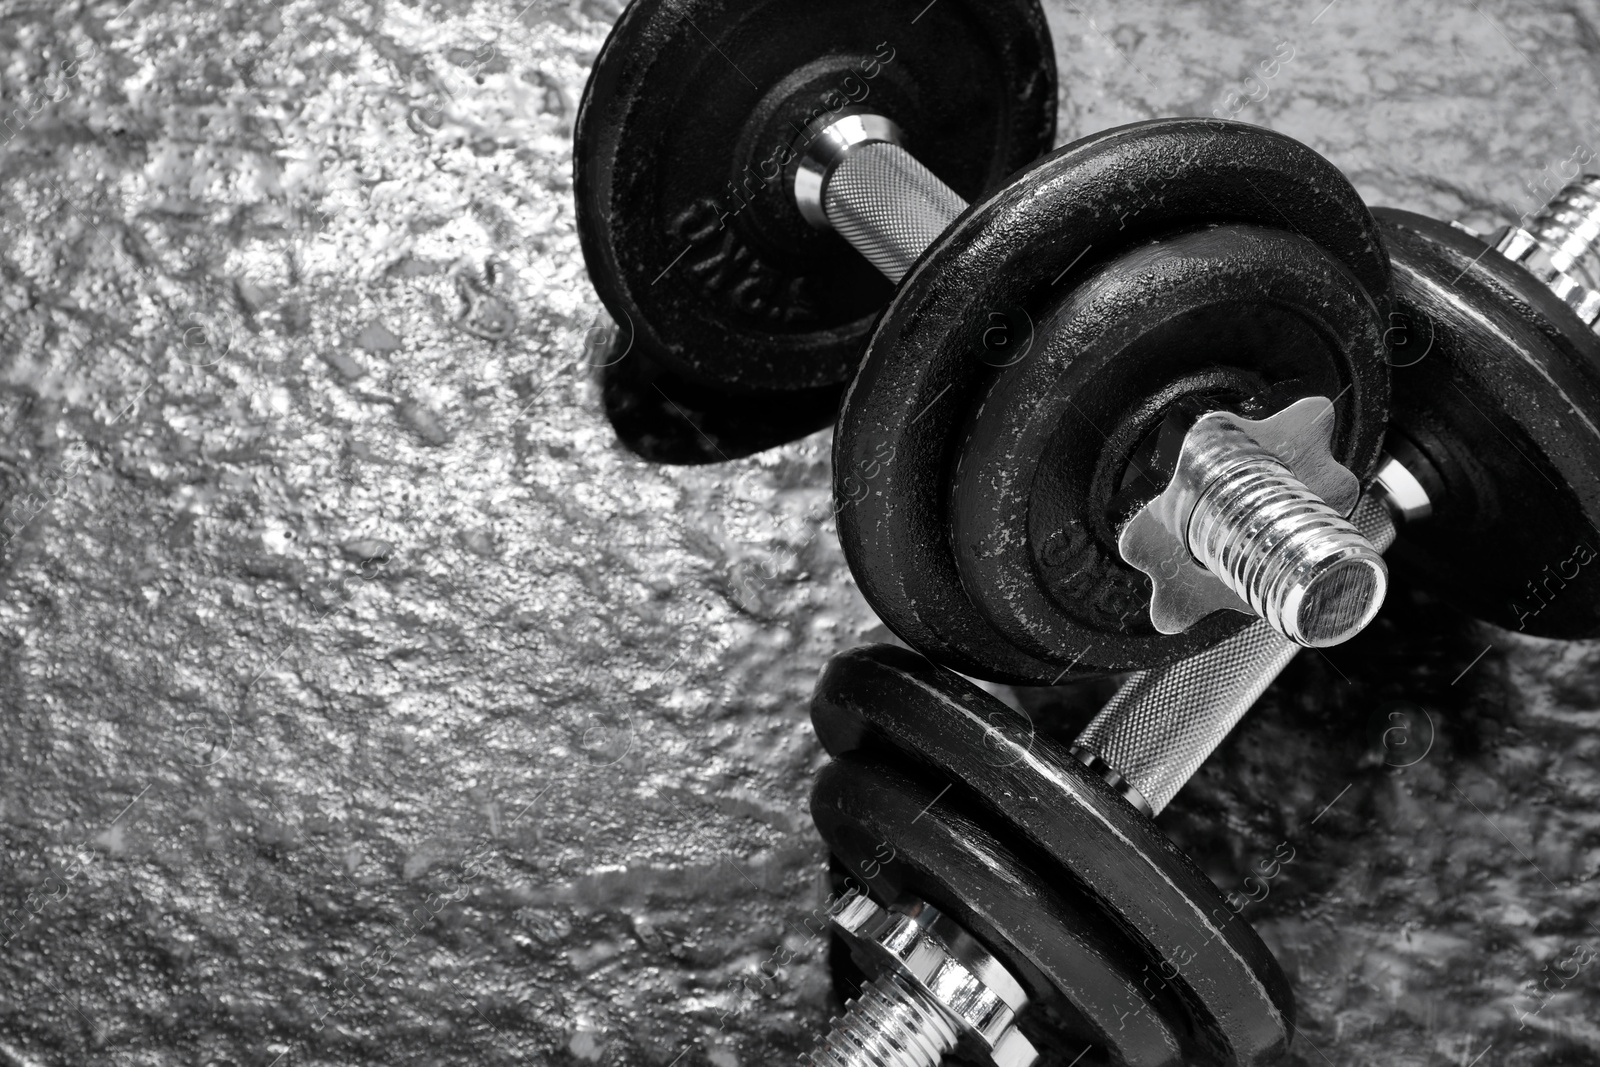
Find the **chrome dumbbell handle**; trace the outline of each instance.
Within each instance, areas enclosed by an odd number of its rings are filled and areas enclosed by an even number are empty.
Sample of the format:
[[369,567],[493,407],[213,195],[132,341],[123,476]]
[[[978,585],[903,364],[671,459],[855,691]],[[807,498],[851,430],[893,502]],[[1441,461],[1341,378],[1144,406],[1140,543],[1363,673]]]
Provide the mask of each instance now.
[[[1106,778],[1132,804],[1148,815],[1158,814],[1228,734],[1301,648],[1259,619],[1235,636],[1179,664],[1133,673],[1075,741],[1072,754]],[[1386,551],[1396,537],[1396,517],[1426,514],[1426,496],[1418,482],[1396,460],[1388,459],[1350,519],[1379,551]]]
[[793,192],[802,215],[816,227],[834,229],[894,283],[898,283],[923,251],[968,207],[968,203],[901,146],[901,133],[892,121],[876,114],[847,115],[809,132],[810,140],[800,152]]

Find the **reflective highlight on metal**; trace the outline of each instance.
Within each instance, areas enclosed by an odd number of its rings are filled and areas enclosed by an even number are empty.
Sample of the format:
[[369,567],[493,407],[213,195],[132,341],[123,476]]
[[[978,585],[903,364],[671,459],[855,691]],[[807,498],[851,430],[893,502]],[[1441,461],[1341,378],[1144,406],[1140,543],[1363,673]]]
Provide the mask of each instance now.
[[1224,609],[1255,613],[1285,637],[1311,648],[1338,644],[1361,630],[1380,609],[1387,586],[1387,570],[1377,550],[1344,518],[1357,503],[1359,483],[1332,455],[1333,405],[1326,397],[1308,397],[1263,420],[1247,420],[1223,411],[1203,415],[1187,433],[1171,482],[1123,528],[1118,542],[1123,559],[1152,578],[1151,621],[1161,633],[1180,633],[1212,612]]
[[839,164],[853,147],[873,143],[902,144],[901,131],[892,120],[876,114],[855,114],[820,120],[805,132],[806,146],[799,155],[794,175],[794,197],[801,214],[817,229],[830,229],[832,225],[824,211],[822,197],[828,175]]
[[[1103,717],[1103,711],[1070,748],[1071,755],[1100,777],[1132,806],[1146,816],[1153,818],[1159,811],[1137,786],[1115,766],[1108,762],[1094,747],[1096,739],[1089,732]],[[1153,672],[1145,671],[1138,674],[1148,674]]]
[[818,1048],[801,1060],[817,1067],[932,1067],[954,1046],[960,1034],[969,1034],[985,1054],[989,1067],[1031,1067],[1039,1054],[1015,1026],[1015,1016],[1029,1003],[1025,991],[1010,972],[951,918],[925,902],[909,898],[885,909],[860,893],[840,901],[831,915],[832,922],[854,950],[887,969],[833,1026]]
[[[1379,494],[1399,522],[1413,522],[1432,516],[1433,504],[1425,488],[1412,472],[1392,456],[1385,456],[1372,480]],[[1375,547],[1385,551],[1388,545],[1378,545],[1374,538]]]
[[832,1027],[815,1050],[802,1056],[800,1063],[817,1067],[936,1067],[947,1052],[954,1050],[958,1035],[953,1021],[926,993],[892,972],[865,985],[860,996],[848,1001],[845,1016],[832,1020]]
[[1526,228],[1509,227],[1501,233],[1494,246],[1497,252],[1523,267],[1545,284],[1588,325],[1600,331],[1600,175],[1582,175],[1567,185],[1532,218]]
[[835,118],[813,135],[800,155],[794,173],[794,196],[800,212],[814,227],[834,229],[892,281],[898,283],[927,246],[967,208],[967,202],[901,146],[901,132],[890,119],[874,114],[855,114]]

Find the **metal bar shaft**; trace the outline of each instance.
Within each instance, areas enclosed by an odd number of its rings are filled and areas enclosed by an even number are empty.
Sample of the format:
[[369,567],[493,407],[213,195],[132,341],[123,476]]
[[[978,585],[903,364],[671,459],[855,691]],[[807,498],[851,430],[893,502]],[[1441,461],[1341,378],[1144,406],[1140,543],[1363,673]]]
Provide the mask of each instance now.
[[966,202],[909,153],[895,144],[880,141],[858,145],[847,152],[829,174],[822,193],[823,210],[833,228],[897,285],[923,251],[969,206]]
[[792,191],[801,214],[814,226],[836,230],[896,285],[926,248],[968,207],[968,203],[900,145],[900,130],[886,117],[873,114],[849,114],[816,128],[801,150]]

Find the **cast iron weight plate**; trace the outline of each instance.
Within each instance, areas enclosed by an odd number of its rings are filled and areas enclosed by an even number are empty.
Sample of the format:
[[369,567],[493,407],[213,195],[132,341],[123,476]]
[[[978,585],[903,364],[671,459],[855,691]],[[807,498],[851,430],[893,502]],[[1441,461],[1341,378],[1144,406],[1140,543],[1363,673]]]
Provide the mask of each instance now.
[[[1369,328],[1331,340],[1358,374],[1354,424],[1341,440],[1340,461],[1362,476],[1371,471],[1381,448],[1388,387],[1380,334],[1389,298],[1389,267],[1371,214],[1339,171],[1308,147],[1270,130],[1219,120],[1163,119],[1110,130],[1056,150],[964,215],[919,259],[877,324],[842,408],[835,441],[834,474],[841,543],[861,589],[878,614],[902,639],[963,673],[1021,684],[1048,684],[1069,671],[1100,672],[1148,666],[1186,656],[1248,624],[1247,616],[1220,616],[1189,633],[1137,650],[1116,638],[1044,657],[1017,647],[987,619],[963,591],[950,539],[949,476],[969,417],[997,371],[983,344],[994,314],[1017,310],[1032,314],[1132,247],[1218,222],[1291,230],[1347,269],[1370,297],[1379,316],[1378,347]],[[1292,308],[1316,322],[1315,309]]]
[[[1087,1041],[1113,1048],[1127,1067],[1182,1067],[1184,1046],[1166,1020],[1183,1015],[1172,990],[1137,947],[1099,916],[1092,901],[1058,881],[1050,882],[983,828],[983,819],[972,817],[956,796],[898,766],[848,755],[822,769],[810,797],[813,819],[832,852],[882,902],[908,892],[947,911],[1023,982],[1031,1002],[1022,1021],[1024,1031],[1064,1050],[1070,1059]],[[1051,1027],[1029,1026],[1042,1010],[1054,1016]]]
[[1286,1051],[1293,1029],[1293,996],[1280,967],[1254,930],[1232,911],[1215,885],[1147,818],[1138,813],[1060,745],[1018,727],[1018,718],[1009,708],[952,673],[905,649],[879,644],[837,655],[824,670],[812,700],[812,719],[822,745],[836,758],[852,752],[880,760],[908,759],[945,781],[963,783],[982,810],[976,821],[1034,849],[1060,871],[1035,870],[1043,879],[1068,879],[1099,904],[1099,912],[1142,948],[1148,960],[1177,967],[1172,984],[1209,1063],[1270,1064]]
[[1394,393],[1392,431],[1400,443],[1425,457],[1439,486],[1433,518],[1404,527],[1390,555],[1395,565],[1462,609],[1496,625],[1543,637],[1570,639],[1600,637],[1600,339],[1539,281],[1474,237],[1441,222],[1400,210],[1379,209],[1376,213],[1394,263],[1396,312],[1391,332]]
[[781,177],[793,143],[811,118],[848,107],[871,108],[901,126],[909,149],[961,195],[973,200],[1050,147],[1054,135],[1056,92],[1053,44],[1036,0],[944,0],[935,6],[843,0],[634,0],[602,47],[579,108],[574,156],[578,230],[592,282],[615,319],[634,323],[634,358],[655,362],[690,383],[736,396],[767,396],[841,386],[853,372],[868,325],[893,293],[891,285],[837,235],[816,231],[801,218]]

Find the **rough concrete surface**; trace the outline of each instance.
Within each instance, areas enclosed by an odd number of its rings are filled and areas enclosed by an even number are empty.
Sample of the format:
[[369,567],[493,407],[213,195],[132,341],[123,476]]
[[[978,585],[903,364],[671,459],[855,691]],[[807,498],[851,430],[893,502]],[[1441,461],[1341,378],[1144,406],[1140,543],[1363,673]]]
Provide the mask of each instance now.
[[[582,359],[599,311],[574,236],[570,135],[586,72],[619,8],[611,2],[0,2],[0,468],[6,520],[0,588],[0,1064],[29,1065],[755,1064],[792,1059],[835,1006],[820,941],[804,934],[824,891],[823,855],[804,803],[820,755],[805,714],[809,687],[830,652],[885,635],[852,586],[828,524],[827,434],[723,467],[653,468],[615,445]],[[1288,840],[1296,854],[1248,910],[1295,980],[1302,1023],[1295,1064],[1600,1064],[1599,865],[1600,648],[1516,639],[1400,591],[1383,625],[1354,645],[1297,663],[1163,820],[1228,889]],[[1531,208],[1536,185],[1600,141],[1600,3],[1479,0],[1048,1],[1062,75],[1061,141],[1130,119],[1242,109],[1238,116],[1303,138],[1347,170],[1368,200],[1490,226]],[[1046,729],[1070,734],[1104,686],[1019,694]],[[1393,707],[1433,743],[1408,767],[1380,742]]]

